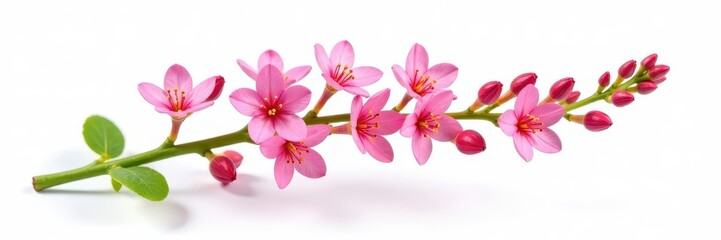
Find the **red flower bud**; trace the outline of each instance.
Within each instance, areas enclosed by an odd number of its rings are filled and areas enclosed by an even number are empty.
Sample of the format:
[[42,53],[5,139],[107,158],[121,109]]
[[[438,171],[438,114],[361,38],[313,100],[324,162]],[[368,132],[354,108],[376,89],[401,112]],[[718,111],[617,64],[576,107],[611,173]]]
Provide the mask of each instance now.
[[653,79],[663,77],[670,71],[670,67],[666,65],[657,65],[651,68],[650,68],[648,73],[652,80]]
[[583,123],[584,127],[589,130],[595,132],[601,131],[609,128],[613,124],[611,118],[606,114],[602,112],[593,110],[587,113],[584,118]]
[[215,76],[215,86],[212,92],[208,97],[206,100],[207,101],[213,101],[217,99],[220,96],[224,86],[225,81],[223,77],[221,76]]
[[218,155],[220,156],[216,156],[211,160],[209,168],[211,174],[215,179],[224,184],[227,184],[236,180],[236,168],[232,160],[228,157],[223,155]]
[[643,81],[639,83],[638,84],[637,88],[639,93],[644,95],[649,94],[651,93],[657,89],[657,85],[655,82],[651,81]]
[[224,152],[223,153],[223,154],[232,160],[236,168],[238,168],[241,164],[244,157],[239,153],[235,151],[229,150]]
[[628,105],[634,101],[635,100],[634,96],[630,93],[626,91],[615,91],[611,97],[611,101],[614,105],[618,107],[622,107]]
[[497,81],[486,82],[479,90],[478,93],[478,97],[479,101],[485,105],[490,105],[496,102],[500,96],[502,91],[503,84],[501,82]]
[[567,98],[572,91],[575,84],[575,83],[574,79],[570,77],[566,77],[566,78],[561,79],[554,83],[551,88],[549,92],[549,96],[554,100],[557,101],[561,101]]
[[568,104],[574,103],[578,100],[580,96],[580,92],[578,91],[572,91],[569,95],[565,100]]
[[512,91],[514,95],[518,95],[522,89],[528,85],[535,85],[537,79],[537,75],[532,72],[528,72],[530,73],[525,73],[518,76],[512,81],[511,86],[511,91]]
[[622,78],[626,79],[632,76],[636,69],[636,65],[637,65],[635,60],[629,60],[620,67],[619,66],[618,72],[618,76],[622,77]]
[[599,77],[598,84],[603,87],[607,87],[610,83],[610,72],[607,71],[604,73]]
[[650,68],[654,67],[658,57],[658,55],[654,53],[648,56],[641,61],[641,65],[646,69],[650,69]]
[[652,79],[652,81],[656,83],[657,85],[660,84],[666,80],[666,78],[667,77],[664,76],[660,77]]
[[475,154],[482,152],[486,149],[486,144],[484,138],[477,132],[473,130],[464,130],[456,136],[455,141],[458,150],[462,153],[470,155]]

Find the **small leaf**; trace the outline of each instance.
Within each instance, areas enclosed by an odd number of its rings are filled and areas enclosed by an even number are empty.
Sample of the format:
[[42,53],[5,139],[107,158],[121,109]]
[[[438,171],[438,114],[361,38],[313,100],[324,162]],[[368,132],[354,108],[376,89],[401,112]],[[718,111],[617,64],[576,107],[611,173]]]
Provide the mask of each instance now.
[[101,116],[95,115],[86,119],[86,120],[83,126],[83,135],[86,143],[92,150],[101,156],[101,159],[105,160],[119,156],[122,152],[124,148],[124,139],[122,134],[118,127],[109,120]]
[[152,201],[160,201],[167,197],[169,190],[167,183],[163,175],[156,171],[147,167],[138,167],[122,168],[118,167],[110,170],[108,173],[113,179],[140,196]]
[[111,177],[111,182],[113,189],[117,192],[119,192],[122,187],[122,184],[114,179],[112,178]]

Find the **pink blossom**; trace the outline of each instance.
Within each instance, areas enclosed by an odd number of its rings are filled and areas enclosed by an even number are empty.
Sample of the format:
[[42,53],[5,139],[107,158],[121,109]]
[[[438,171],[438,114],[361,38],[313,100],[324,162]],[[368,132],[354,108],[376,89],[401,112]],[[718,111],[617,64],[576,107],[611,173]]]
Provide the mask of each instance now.
[[181,65],[175,64],[168,69],[165,76],[164,85],[165,91],[153,84],[144,82],[138,85],[139,92],[146,101],[155,106],[157,112],[169,114],[173,119],[182,120],[192,113],[202,110],[212,105],[221,93],[225,82],[222,76],[214,76],[205,80],[193,88],[192,80],[187,70]]
[[451,91],[445,91],[427,95],[417,102],[413,113],[409,114],[406,118],[400,130],[401,135],[408,137],[412,137],[412,148],[414,156],[420,165],[424,165],[429,158],[432,150],[431,138],[443,142],[447,142],[452,140],[463,130],[459,122],[455,119],[445,115],[444,114],[455,97]]
[[369,93],[361,87],[369,85],[379,80],[383,74],[380,70],[374,67],[370,67],[366,66],[353,68],[354,58],[354,51],[352,46],[349,42],[344,40],[337,43],[331,51],[329,57],[325,50],[320,44],[315,44],[315,56],[324,78],[329,86],[336,91],[343,90],[355,95],[359,95],[364,97],[368,97]]
[[282,74],[274,65],[267,65],[260,70],[257,77],[256,84],[256,90],[245,88],[238,89],[232,93],[230,97],[231,103],[241,114],[252,117],[248,125],[248,132],[252,140],[256,143],[261,143],[273,136],[277,133],[282,138],[292,141],[299,141],[305,137],[306,133],[306,124],[296,113],[303,110],[309,103],[311,96],[311,92],[306,88],[302,86],[292,86],[285,89]]
[[431,93],[441,92],[455,81],[458,73],[458,69],[455,65],[447,63],[440,63],[428,68],[429,62],[428,53],[422,45],[415,43],[407,55],[405,70],[400,65],[394,65],[392,69],[397,80],[403,87],[407,89],[407,94],[417,99]]
[[390,144],[383,136],[394,133],[399,130],[404,120],[404,116],[397,112],[393,111],[382,111],[390,96],[390,90],[386,89],[375,94],[369,98],[365,105],[364,105],[360,96],[356,96],[353,100],[351,107],[350,120],[349,124],[352,136],[357,146],[362,153],[369,152],[372,157],[382,162],[391,162],[394,157],[393,149]]
[[499,117],[498,122],[501,129],[506,135],[513,137],[515,147],[520,156],[526,161],[530,161],[533,157],[533,152],[532,147],[544,153],[555,153],[560,151],[562,147],[560,139],[556,133],[548,128],[558,122],[565,112],[564,108],[557,104],[553,103],[549,103],[538,105],[539,95],[537,87],[530,85],[522,89],[518,96],[515,105],[515,109],[506,111]]
[[[262,69],[265,65],[273,65],[282,72],[284,67],[282,58],[278,53],[273,50],[267,50],[261,54],[258,60],[258,70]],[[307,75],[311,70],[311,66],[304,65],[293,68],[287,71],[283,76],[286,88],[299,81]],[[251,79],[256,80],[258,73],[255,69],[241,59],[237,59],[237,63],[239,66]]]
[[294,169],[304,176],[311,178],[319,178],[325,176],[326,172],[326,166],[321,155],[311,148],[321,143],[330,134],[330,125],[315,125],[307,127],[307,135],[302,141],[289,141],[278,136],[274,136],[260,144],[260,149],[263,155],[268,158],[276,158],[274,170],[276,182],[280,189],[284,189],[290,182],[294,173]]

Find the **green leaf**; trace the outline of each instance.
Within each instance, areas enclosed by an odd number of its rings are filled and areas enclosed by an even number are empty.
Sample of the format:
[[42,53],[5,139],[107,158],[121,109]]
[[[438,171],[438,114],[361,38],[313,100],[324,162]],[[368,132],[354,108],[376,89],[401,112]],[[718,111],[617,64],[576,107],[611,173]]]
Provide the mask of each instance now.
[[169,190],[167,183],[163,175],[156,171],[147,167],[137,167],[123,168],[117,167],[111,169],[108,173],[113,179],[140,196],[152,201],[160,201],[167,197]]
[[124,138],[118,127],[109,120],[101,116],[95,115],[87,118],[83,126],[83,135],[86,143],[93,151],[100,155],[102,160],[113,158],[119,156],[122,152],[124,148]]
[[111,182],[113,189],[117,192],[119,192],[122,187],[122,184],[114,179],[111,178]]

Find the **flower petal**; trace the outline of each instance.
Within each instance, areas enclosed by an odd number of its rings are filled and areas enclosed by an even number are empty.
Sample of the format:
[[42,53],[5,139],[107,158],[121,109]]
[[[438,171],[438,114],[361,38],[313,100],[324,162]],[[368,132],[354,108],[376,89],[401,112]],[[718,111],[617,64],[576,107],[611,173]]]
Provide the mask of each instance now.
[[500,127],[504,134],[508,136],[513,136],[518,130],[517,126],[518,120],[515,115],[513,110],[508,109],[510,110],[505,111],[498,119],[497,121]]
[[413,46],[409,52],[406,61],[406,68],[405,68],[407,75],[411,78],[417,74],[419,76],[423,75],[428,69],[428,64],[429,60],[427,50],[421,45],[417,43],[413,45]]
[[301,174],[306,177],[314,179],[322,177],[326,175],[326,165],[322,156],[313,149],[308,149],[308,152],[302,154],[303,162],[294,164],[296,170]]
[[164,81],[164,86],[166,90],[171,89],[176,89],[176,88],[180,91],[184,91],[188,93],[192,90],[192,80],[187,70],[183,66],[176,64],[174,64],[167,70]]
[[424,165],[428,160],[432,151],[432,144],[430,138],[426,138],[422,133],[418,132],[413,135],[412,142],[412,150],[415,158],[419,165]]
[[289,141],[298,142],[306,138],[307,132],[307,127],[305,123],[302,119],[295,115],[287,114],[281,114],[275,116],[272,120],[275,130],[279,136]]
[[562,144],[560,139],[558,135],[551,129],[546,128],[541,131],[534,134],[528,134],[531,136],[530,141],[531,145],[540,151],[546,153],[555,153],[560,152],[562,148]]
[[252,79],[255,80],[257,79],[257,74],[256,70],[252,68],[252,67],[242,60],[241,59],[237,59],[237,63],[243,72]]
[[394,155],[392,147],[388,141],[382,136],[378,136],[372,139],[366,138],[361,138],[364,146],[367,150],[369,154],[377,160],[381,162],[387,163],[393,161]]
[[396,64],[392,66],[392,70],[396,79],[399,83],[402,86],[410,91],[410,81],[411,81],[407,73],[402,68],[402,67]]
[[285,84],[283,78],[282,72],[273,65],[267,65],[259,71],[257,80],[256,81],[256,90],[259,96],[263,99],[272,99],[280,96],[285,88]]
[[284,189],[290,182],[293,176],[294,171],[293,164],[287,163],[287,158],[288,160],[287,154],[283,153],[285,154],[280,154],[276,160],[274,170],[275,179],[277,184],[280,189]]
[[342,86],[327,74],[325,73],[322,74],[322,75],[324,79],[325,79],[327,84],[337,91],[340,91],[344,89],[343,86]]
[[429,100],[428,104],[425,108],[425,112],[434,114],[437,116],[445,113],[448,108],[449,108],[451,103],[455,97],[455,96],[451,91],[447,90],[441,92],[435,93]]
[[539,118],[539,119],[543,124],[544,127],[549,127],[557,123],[563,116],[565,112],[565,108],[555,103],[545,103],[547,104],[542,104],[536,107],[530,111],[530,114]]
[[350,93],[354,95],[358,95],[364,97],[368,97],[369,95],[369,93],[367,91],[360,87],[354,86],[345,86],[344,85],[343,90]]
[[267,65],[272,65],[274,66],[281,71],[283,70],[283,63],[282,59],[278,53],[273,50],[267,50],[260,55],[258,62],[258,69],[261,69]]
[[538,105],[539,95],[537,88],[532,85],[528,85],[522,89],[519,93],[517,98],[515,104],[514,112],[517,119],[519,119],[523,116],[527,114],[534,108]]
[[339,42],[335,45],[331,51],[329,58],[331,65],[335,65],[339,64],[342,66],[347,66],[350,68],[352,68],[354,61],[354,51],[352,45],[348,41],[344,40]]
[[412,137],[417,131],[417,125],[418,117],[415,113],[411,113],[406,116],[400,130],[400,134],[405,137]]
[[387,135],[392,134],[399,130],[404,123],[405,117],[401,114],[397,112],[393,111],[381,111],[379,115],[373,120],[379,124],[379,128],[373,129],[373,132],[380,135]]
[[263,142],[260,145],[260,150],[264,157],[272,159],[273,158],[278,158],[281,153],[285,150],[284,146],[287,142],[286,140],[278,136],[274,136]]
[[285,73],[285,77],[287,77],[286,82],[286,87],[287,87],[291,84],[299,81],[308,75],[312,68],[313,67],[309,66],[305,65],[306,66],[301,66],[293,68],[289,70]]
[[354,86],[366,86],[374,83],[378,81],[382,76],[383,72],[377,68],[373,67],[364,66],[362,67],[358,67],[353,69],[353,74],[354,78],[347,83]]
[[324,124],[318,124],[316,125],[312,125],[307,127],[307,134],[304,140],[302,141],[309,147],[313,147],[319,144],[327,138],[327,137],[330,133],[330,129],[331,129],[330,125]]
[[445,142],[453,140],[463,129],[460,123],[456,119],[449,117],[443,114],[437,121],[440,126],[438,132],[434,134],[430,134],[432,138],[438,141]]
[[361,115],[377,114],[382,111],[386,104],[389,98],[390,94],[390,89],[386,88],[386,89],[380,91],[371,96],[363,106],[361,110]]
[[[364,154],[367,152],[362,140],[361,139],[360,132],[358,132],[356,128],[351,128],[351,135],[354,141],[360,152]],[[365,137],[364,135],[363,137]]]
[[525,135],[525,133],[519,132],[515,132],[513,135],[513,139],[515,147],[520,156],[527,162],[531,161],[533,157],[533,149],[528,136]]
[[179,119],[183,119],[187,116],[189,112],[187,111],[177,111],[163,107],[155,107],[155,110],[160,113],[164,113],[169,115],[173,118]]
[[197,112],[204,109],[209,107],[213,105],[214,103],[214,101],[210,101],[206,102],[202,102],[198,104],[194,105],[189,108],[184,110],[184,112],[190,113]]
[[328,55],[322,45],[318,44],[314,44],[315,53],[315,57],[318,65],[322,73],[330,75],[331,69],[331,64]]
[[236,110],[242,114],[251,117],[262,114],[265,112],[259,107],[263,104],[262,100],[254,90],[247,88],[236,89],[230,96],[231,103]]
[[260,114],[252,118],[248,124],[248,132],[251,138],[256,144],[260,144],[274,135],[275,131],[272,121],[265,115]]
[[296,113],[301,111],[307,107],[311,98],[311,91],[307,88],[303,86],[298,85],[296,86],[292,86],[287,89],[283,91],[278,100],[278,101],[282,106],[281,111],[284,113]]
[[458,69],[455,65],[446,63],[442,63],[432,66],[427,72],[431,80],[436,80],[435,86],[434,84],[435,89],[444,89],[448,87],[456,80],[458,73]]
[[364,107],[361,96],[355,96],[352,100],[350,114],[350,119],[351,128],[356,128],[359,118]]
[[200,103],[205,102],[215,89],[216,79],[215,75],[203,81],[199,84],[193,88],[188,97],[185,101],[187,106],[191,107]]
[[170,106],[167,97],[166,92],[161,89],[155,85],[150,83],[141,83],[138,85],[138,89],[142,97],[149,103],[157,107],[166,108],[170,108]]

